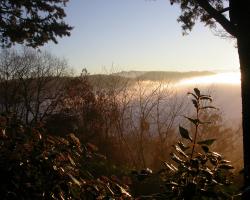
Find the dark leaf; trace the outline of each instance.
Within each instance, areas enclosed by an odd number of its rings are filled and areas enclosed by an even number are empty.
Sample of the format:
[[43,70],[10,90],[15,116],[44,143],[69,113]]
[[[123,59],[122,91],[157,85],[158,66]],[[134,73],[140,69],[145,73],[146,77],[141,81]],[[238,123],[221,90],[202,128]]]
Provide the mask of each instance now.
[[70,155],[68,155],[68,158],[70,162],[73,166],[77,166],[76,165],[74,161]]
[[172,164],[169,165],[176,171],[178,171],[178,169]]
[[235,168],[231,165],[227,164],[226,164],[219,165],[219,168],[222,169],[227,169],[228,170],[233,169]]
[[79,182],[75,177],[70,174],[67,175],[72,179],[70,180],[74,181],[72,182],[79,186],[81,186],[80,180]]
[[198,108],[198,104],[197,100],[193,99],[192,100],[193,104],[195,108]]
[[194,91],[197,96],[200,97],[200,90],[198,88],[194,88]]
[[182,138],[190,140],[192,143],[192,139],[190,135],[189,134],[188,130],[180,126],[179,127],[179,131],[182,137]]
[[172,155],[171,159],[176,162],[180,164],[186,162],[184,161],[177,156],[176,154],[172,153],[170,154]]
[[199,98],[202,100],[207,100],[211,102],[212,102],[212,98],[209,96],[203,95]]
[[213,176],[213,172],[208,168],[200,170],[205,174],[207,178],[211,178]]
[[131,196],[123,187],[116,183],[115,185],[120,195],[121,194],[125,196],[123,197],[129,198],[127,197],[131,197]]
[[212,183],[216,185],[219,184],[215,179],[212,179]]
[[172,166],[167,163],[168,162],[164,162],[164,165],[171,171],[175,172],[176,170],[172,167],[170,167]]
[[196,125],[199,124],[199,120],[198,119],[194,119],[184,116],[184,117],[194,124]]
[[199,108],[201,109],[218,109],[216,107],[212,106],[205,106],[203,107]]
[[174,146],[175,150],[181,155],[187,158],[188,157],[185,153],[183,150],[182,152],[182,150],[179,146],[175,145]]
[[216,142],[216,139],[207,139],[209,140],[199,141],[198,144],[201,145],[205,145],[209,146],[213,144],[215,140]]
[[219,163],[224,164],[226,164],[231,163],[231,162],[227,160],[223,160]]
[[139,172],[142,174],[147,174],[148,175],[153,173],[151,169],[147,168],[145,169],[143,169]]
[[213,156],[214,156],[220,159],[222,158],[221,154],[220,154],[216,152],[211,152]]
[[185,151],[191,147],[186,146],[180,141],[178,141],[177,145],[178,143],[178,146],[183,150],[181,151]]
[[205,153],[208,153],[209,151],[209,147],[205,145],[202,145],[201,147]]
[[166,184],[168,185],[175,186],[179,187],[181,186],[177,183],[172,181],[169,183]]
[[215,166],[217,166],[218,162],[217,158],[214,157],[210,157],[209,159],[211,163]]

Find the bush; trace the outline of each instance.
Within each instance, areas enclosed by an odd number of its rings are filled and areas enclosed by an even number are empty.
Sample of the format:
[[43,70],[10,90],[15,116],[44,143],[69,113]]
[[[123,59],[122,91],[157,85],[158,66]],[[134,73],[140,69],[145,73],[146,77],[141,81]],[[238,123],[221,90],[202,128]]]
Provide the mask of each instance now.
[[65,138],[47,135],[40,123],[33,127],[24,126],[13,117],[2,116],[0,120],[1,129],[0,146],[0,175],[1,177],[0,192],[1,199],[7,200],[14,199],[22,200],[35,199],[92,199],[119,198],[124,199],[130,198],[130,194],[119,184],[117,180],[110,179],[107,177],[95,178],[82,166],[90,156],[91,152],[87,147],[82,145],[77,137],[73,134],[69,134]]
[[166,169],[162,174],[165,180],[166,192],[167,198],[186,199],[231,199],[234,194],[232,185],[233,175],[231,171],[234,167],[230,165],[230,161],[224,159],[222,155],[211,150],[210,146],[217,140],[213,138],[208,138],[204,140],[199,140],[200,131],[200,127],[212,123],[207,121],[202,121],[201,116],[202,112],[208,109],[215,109],[215,107],[211,106],[212,98],[208,95],[203,95],[196,87],[193,93],[187,93],[193,97],[192,100],[195,110],[195,118],[185,117],[194,127],[194,133],[192,134],[182,126],[179,126],[179,131],[182,139],[173,146],[175,151],[171,153],[171,160],[175,162],[165,163]]

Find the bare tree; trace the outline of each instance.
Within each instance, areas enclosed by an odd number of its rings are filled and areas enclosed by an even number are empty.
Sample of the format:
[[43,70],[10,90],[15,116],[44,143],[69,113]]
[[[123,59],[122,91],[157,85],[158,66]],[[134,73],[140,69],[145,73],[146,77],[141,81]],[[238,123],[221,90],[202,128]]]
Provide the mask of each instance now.
[[[162,160],[167,149],[165,149],[167,142],[170,137],[168,137],[171,132],[174,132],[172,128],[176,124],[178,117],[183,111],[183,99],[177,96],[173,88],[166,87],[171,84],[164,83],[141,81],[137,81],[136,85],[131,86],[130,91],[133,96],[127,104],[126,107],[125,115],[127,115],[125,123],[127,128],[125,135],[129,143],[130,149],[133,149],[132,156],[134,156],[135,163],[135,167],[139,168],[143,168],[154,165],[154,161],[156,161],[156,151],[157,153],[157,161]],[[159,151],[155,150],[159,148]]]
[[68,66],[66,61],[55,57],[46,52],[38,52],[24,47],[21,51],[9,50],[5,50],[1,52],[0,59],[1,60],[0,69],[1,85],[0,83],[1,97],[1,112],[14,113],[20,119],[27,124],[34,123],[43,120],[48,115],[55,111],[61,96],[63,95],[64,84],[65,80],[62,78],[67,74]]

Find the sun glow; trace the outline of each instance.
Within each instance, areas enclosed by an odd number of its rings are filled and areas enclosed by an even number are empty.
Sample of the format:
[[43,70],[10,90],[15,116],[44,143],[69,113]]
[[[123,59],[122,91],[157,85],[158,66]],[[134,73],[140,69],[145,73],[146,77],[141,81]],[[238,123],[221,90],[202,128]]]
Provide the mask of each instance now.
[[180,85],[186,85],[197,84],[201,85],[214,84],[228,84],[237,85],[241,83],[241,79],[240,72],[229,72],[227,73],[221,73],[213,75],[198,77],[188,79],[184,79],[179,82]]

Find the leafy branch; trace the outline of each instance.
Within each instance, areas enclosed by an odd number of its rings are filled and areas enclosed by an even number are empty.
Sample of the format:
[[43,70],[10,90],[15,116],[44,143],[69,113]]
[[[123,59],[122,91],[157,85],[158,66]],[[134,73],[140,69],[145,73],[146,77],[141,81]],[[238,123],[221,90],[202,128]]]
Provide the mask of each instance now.
[[199,89],[195,88],[193,93],[189,92],[188,95],[192,96],[192,101],[195,111],[195,118],[184,116],[194,127],[194,132],[192,136],[188,130],[180,125],[179,128],[179,132],[183,140],[177,142],[177,144],[173,145],[175,151],[171,153],[171,159],[173,162],[169,163],[165,162],[165,171],[163,170],[161,174],[165,181],[166,189],[166,194],[168,198],[183,199],[198,199],[200,198],[205,199],[209,198],[218,199],[231,199],[234,194],[229,192],[228,189],[232,182],[232,174],[231,170],[234,169],[232,165],[230,165],[230,161],[224,159],[222,155],[216,152],[210,150],[211,146],[217,139],[212,138],[208,138],[204,140],[198,140],[199,128],[212,122],[203,122],[201,119],[201,112],[208,109],[217,109],[213,106],[209,104],[213,102],[211,96],[202,94]]

